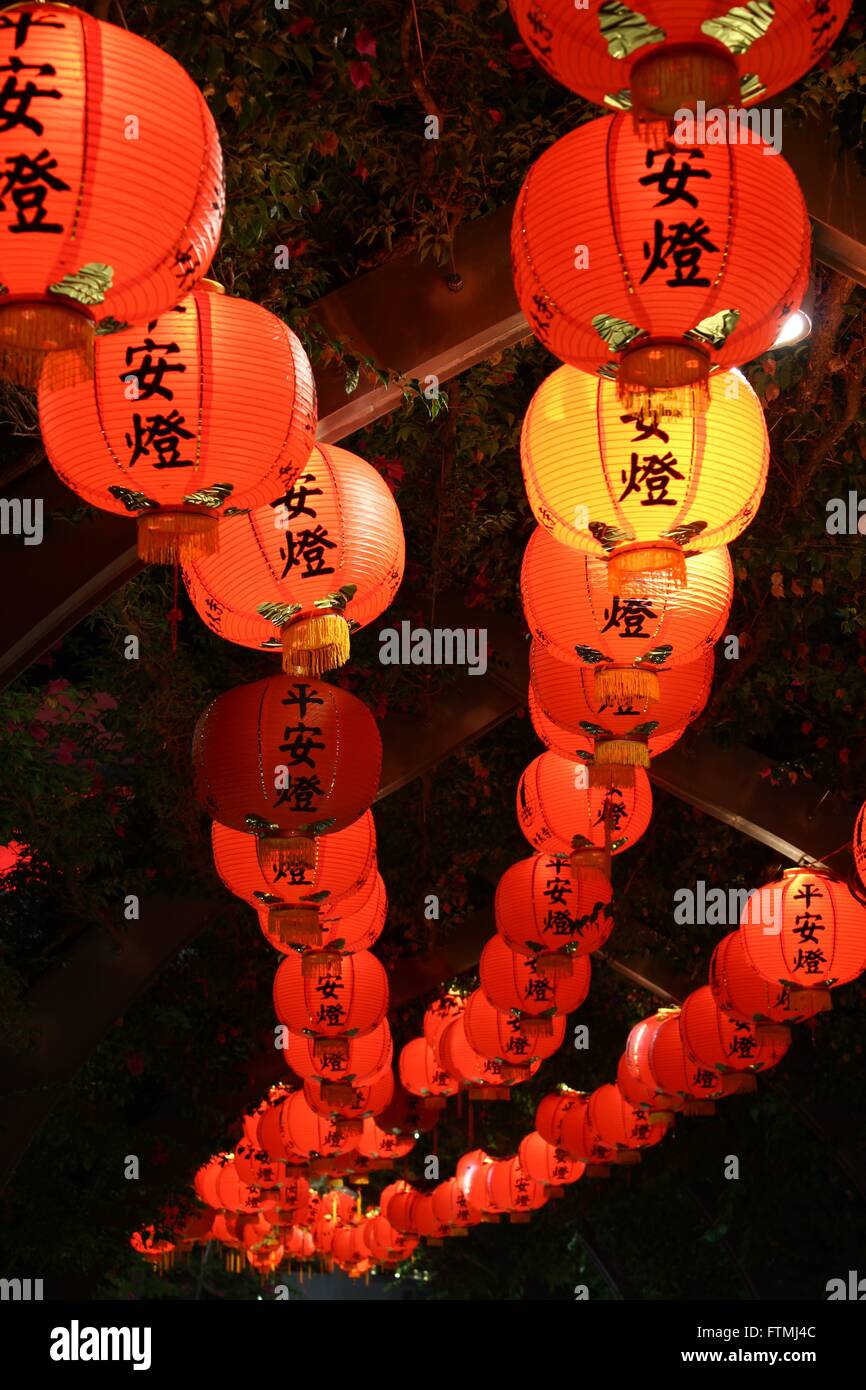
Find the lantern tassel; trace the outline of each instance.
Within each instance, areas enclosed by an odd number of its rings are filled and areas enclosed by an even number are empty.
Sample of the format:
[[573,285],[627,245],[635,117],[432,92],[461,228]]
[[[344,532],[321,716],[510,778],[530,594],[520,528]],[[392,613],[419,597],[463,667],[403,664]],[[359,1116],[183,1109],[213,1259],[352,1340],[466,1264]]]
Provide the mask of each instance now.
[[342,972],[342,956],[335,952],[323,952],[311,951],[304,954],[301,960],[302,974],[304,978],[314,978],[318,980],[338,978]]
[[91,381],[94,373],[94,325],[85,315],[60,304],[22,302],[0,306],[0,377],[23,388],[57,390]]
[[665,593],[670,589],[687,587],[687,572],[684,553],[681,546],[672,541],[660,541],[651,545],[630,545],[614,550],[609,557],[607,574],[608,588],[612,595],[623,597],[646,597],[652,593]]
[[617,764],[612,762],[602,763],[597,761],[589,766],[589,784],[591,788],[602,787],[611,788],[615,786],[628,789],[634,787],[635,783],[634,764]]
[[703,350],[685,340],[670,341],[643,341],[622,351],[617,379],[617,397],[628,411],[641,419],[649,418],[653,420],[689,418],[706,413],[709,403],[709,358]]
[[355,1089],[346,1083],[342,1083],[323,1081],[320,1088],[322,1100],[327,1104],[337,1107],[344,1107],[351,1106],[355,1099]]
[[621,703],[635,700],[658,701],[660,697],[658,675],[653,671],[633,666],[621,667],[614,666],[595,672],[595,694],[601,703]]
[[294,944],[315,947],[322,946],[324,938],[319,921],[318,908],[314,906],[290,906],[279,904],[271,907],[268,916],[268,932],[284,944]]
[[554,1025],[552,1017],[530,1017],[522,1016],[521,1021],[521,1027],[529,1039],[533,1041],[541,1037],[549,1037],[553,1035]]
[[[571,955],[564,952],[552,952],[535,957],[535,966],[537,971],[556,980],[570,978],[574,975],[574,963]],[[537,1024],[546,1021],[551,1026],[545,1030],[547,1035],[551,1035],[553,1031],[552,1019],[545,1020],[534,1020]],[[533,1020],[525,1019],[524,1024],[533,1022]]]
[[303,618],[282,628],[282,670],[294,675],[316,677],[345,665],[350,656],[350,632],[347,620],[340,614],[324,614]]
[[326,1056],[332,1055],[347,1062],[349,1055],[349,1040],[345,1037],[338,1037],[332,1038],[324,1036],[315,1036],[313,1044],[313,1055],[316,1060],[320,1060]]
[[282,832],[277,834],[268,834],[257,838],[257,855],[259,866],[265,872],[283,871],[293,868],[314,868],[316,861],[316,843],[314,838],[297,832]]
[[219,549],[219,520],[217,516],[204,512],[165,510],[142,514],[138,519],[138,557],[147,563],[162,564],[184,564],[195,557],[217,553]]
[[604,766],[649,768],[650,762],[647,744],[637,739],[616,738],[597,742],[595,750],[595,766],[604,767]]

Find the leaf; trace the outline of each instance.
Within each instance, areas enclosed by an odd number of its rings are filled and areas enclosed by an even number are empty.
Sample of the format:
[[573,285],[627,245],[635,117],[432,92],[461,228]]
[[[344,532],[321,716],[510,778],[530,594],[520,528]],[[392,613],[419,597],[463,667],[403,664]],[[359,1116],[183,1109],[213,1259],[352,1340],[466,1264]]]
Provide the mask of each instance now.
[[607,344],[612,353],[619,352],[636,338],[642,335],[645,331],[626,320],[611,315],[597,314],[592,319],[592,325]]
[[574,649],[582,661],[588,664],[595,665],[611,659],[597,650],[586,646],[575,645]]

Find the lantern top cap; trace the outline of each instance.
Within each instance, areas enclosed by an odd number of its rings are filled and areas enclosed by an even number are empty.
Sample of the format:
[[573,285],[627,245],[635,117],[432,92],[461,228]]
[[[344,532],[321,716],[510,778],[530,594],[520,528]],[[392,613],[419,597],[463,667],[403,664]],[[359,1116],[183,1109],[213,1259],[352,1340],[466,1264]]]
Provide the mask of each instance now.
[[226,293],[225,287],[218,280],[208,277],[203,277],[198,282],[198,287],[214,294],[225,295]]
[[785,869],[782,874],[782,879],[789,879],[794,876],[806,873],[812,875],[828,879],[836,880],[837,877],[832,870],[824,866],[803,864]]

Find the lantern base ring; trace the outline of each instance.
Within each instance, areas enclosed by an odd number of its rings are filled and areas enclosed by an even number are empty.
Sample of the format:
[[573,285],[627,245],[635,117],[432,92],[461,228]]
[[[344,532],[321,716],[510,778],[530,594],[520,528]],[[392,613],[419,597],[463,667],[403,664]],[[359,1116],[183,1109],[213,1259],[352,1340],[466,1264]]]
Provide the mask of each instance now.
[[147,563],[164,564],[182,564],[198,556],[216,553],[219,547],[219,518],[211,513],[198,510],[161,509],[138,516],[138,556]]
[[622,350],[617,378],[617,396],[624,406],[642,421],[648,418],[657,423],[661,419],[691,418],[706,413],[709,403],[709,379],[710,357],[702,347],[683,338],[675,340],[643,339]]

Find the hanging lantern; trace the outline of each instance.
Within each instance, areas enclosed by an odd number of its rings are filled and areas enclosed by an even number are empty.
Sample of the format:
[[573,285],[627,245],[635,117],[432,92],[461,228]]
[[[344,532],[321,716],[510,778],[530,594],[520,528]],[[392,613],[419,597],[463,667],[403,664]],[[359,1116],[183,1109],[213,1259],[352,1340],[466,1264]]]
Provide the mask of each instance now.
[[310,1107],[318,1114],[328,1117],[346,1119],[361,1119],[381,1113],[390,1104],[394,1089],[394,1078],[391,1070],[385,1070],[373,1082],[362,1085],[351,1085],[344,1083],[320,1082],[311,1078],[304,1081],[303,1093]]
[[396,1264],[410,1257],[417,1247],[418,1239],[400,1232],[381,1214],[365,1221],[361,1228],[361,1235],[373,1259],[380,1263]]
[[487,1210],[487,1193],[486,1180],[490,1167],[495,1160],[482,1149],[474,1149],[462,1154],[455,1167],[455,1179],[469,1202],[478,1210],[483,1212]]
[[283,1102],[280,1111],[280,1121],[287,1142],[300,1152],[313,1156],[327,1156],[346,1153],[354,1147],[355,1139],[362,1126],[354,1120],[337,1120],[317,1114],[309,1105],[303,1093],[299,1091]]
[[462,1186],[454,1177],[438,1184],[431,1194],[433,1216],[444,1226],[466,1227],[479,1224],[482,1218],[481,1212],[471,1204]]
[[364,1121],[362,1134],[358,1141],[357,1151],[360,1156],[374,1160],[381,1160],[388,1164],[405,1157],[412,1151],[416,1142],[413,1135],[396,1135],[381,1128],[374,1117],[367,1117]]
[[262,1155],[262,1151],[254,1146],[246,1139],[241,1139],[234,1149],[234,1162],[236,1171],[241,1181],[247,1185],[268,1189],[278,1185],[281,1175],[281,1167]]
[[316,425],[315,392],[310,365],[295,334],[259,304],[225,295],[213,281],[204,281],[188,297],[144,326],[97,339],[94,381],[54,389],[46,377],[39,391],[40,425],[49,459],[61,479],[88,503],[115,514],[138,517],[138,555],[147,562],[174,562],[217,550],[224,532],[222,518],[234,510],[263,505],[297,476],[314,442]]
[[381,935],[386,920],[388,903],[385,885],[377,871],[357,893],[332,905],[325,899],[320,909],[316,903],[300,903],[296,906],[278,904],[258,909],[259,925],[268,942],[281,953],[287,954],[296,949],[304,949],[303,968],[311,973],[330,966],[330,957],[335,952],[347,954],[371,948]]
[[539,1209],[547,1203],[549,1194],[543,1182],[535,1181],[522,1167],[517,1156],[510,1160],[497,1162],[492,1165],[490,1174],[488,1179],[491,1197],[500,1209],[517,1215]]
[[545,969],[545,958],[519,954],[506,943],[502,936],[496,935],[487,942],[481,953],[479,971],[481,992],[494,1009],[502,1013],[513,1013],[529,1034],[553,1032],[553,1015],[569,1014],[581,1006],[589,993],[591,969],[588,956],[566,955],[559,960],[550,974]]
[[[559,359],[590,374],[615,372],[617,394],[627,413],[667,420],[706,411],[710,369],[737,366],[771,348],[787,315],[801,304],[811,267],[808,214],[795,176],[781,156],[766,158],[762,142],[678,146],[673,140],[648,148],[624,115],[593,120],[556,141],[533,163],[518,195],[512,227],[512,259],[517,297],[534,334]],[[768,207],[775,217],[772,255],[759,254],[766,241]]]
[[[533,849],[554,857],[569,855],[576,840],[615,855],[634,845],[649,825],[652,813],[652,794],[646,771],[635,766],[633,785],[586,785],[584,766],[545,751],[531,762],[519,779],[517,800],[518,825]],[[593,879],[591,893],[600,891]],[[577,772],[584,772],[583,786]]]
[[424,1037],[436,1055],[440,1037],[446,1026],[464,1011],[466,1000],[465,996],[454,991],[448,991],[437,998],[425,1010],[423,1028]]
[[793,991],[792,1006],[799,1008],[801,991],[820,990],[824,1007],[829,1007],[828,989],[855,979],[866,965],[866,909],[853,896],[847,887],[827,870],[810,868],[785,869],[780,882],[768,885],[746,904],[739,926],[745,954],[755,970],[771,984],[779,984]]
[[[505,954],[492,955],[493,942],[489,943],[488,969],[522,970],[525,974],[500,988],[527,990],[529,978],[548,982],[537,984],[526,997],[528,1003],[552,999],[561,986],[564,998],[578,999],[563,1010],[568,1012],[580,1005],[589,987],[589,962],[578,960],[600,947],[607,939],[614,925],[609,910],[612,894],[608,878],[592,867],[573,874],[567,856],[555,854],[535,854],[510,866],[498,881],[494,904],[495,924],[504,947],[525,957],[538,957],[530,962],[511,962]],[[485,957],[482,953],[481,987],[489,993],[484,981]],[[540,1009],[527,1008],[525,1012],[543,1012],[549,1003]]]
[[714,1101],[744,1090],[754,1089],[754,1079],[731,1071],[722,1074],[691,1059],[685,1050],[680,1031],[680,1009],[659,1010],[654,1026],[637,1039],[633,1049],[631,1033],[626,1050],[631,1065],[633,1057],[638,1078],[647,1086],[655,1086],[658,1091],[683,1097],[687,1101]]
[[236,1212],[253,1212],[274,1207],[276,1203],[275,1193],[241,1181],[233,1156],[229,1154],[228,1161],[221,1167],[216,1180],[216,1190],[219,1206],[225,1210]]
[[372,812],[368,811],[344,829],[315,840],[313,852],[314,862],[311,866],[268,864],[262,869],[256,850],[256,840],[250,833],[233,830],[215,821],[212,826],[212,847],[216,870],[226,888],[252,907],[279,906],[302,907],[312,901],[319,910],[329,909],[368,885],[372,891],[376,858],[376,836]]
[[393,1045],[388,1020],[384,1017],[379,1025],[361,1037],[350,1038],[346,1046],[341,1039],[339,1045],[330,1050],[323,1042],[317,1050],[314,1038],[290,1031],[284,1051],[287,1064],[302,1080],[312,1079],[324,1083],[347,1084],[351,1086],[370,1084],[391,1068],[393,1056]]
[[200,617],[218,636],[257,650],[282,650],[284,671],[315,677],[348,661],[350,632],[369,624],[391,604],[402,579],[406,551],[399,511],[390,489],[376,469],[349,451],[325,444],[312,448],[301,472],[279,498],[267,505],[232,518],[221,530],[219,555],[196,558],[185,569],[184,576],[191,599]]
[[793,0],[773,0],[772,5],[731,7],[728,0],[688,0],[644,0],[636,7],[591,0],[580,8],[571,0],[509,0],[511,11],[525,45],[550,76],[593,103],[633,111],[635,119],[656,128],[660,118],[669,121],[682,110],[693,110],[701,100],[706,108],[746,107],[766,99],[799,81],[832,46],[850,10],[850,0],[842,0],[830,7]]
[[468,999],[465,1013],[462,1020],[466,1038],[471,1048],[481,1056],[498,1060],[503,1068],[502,1079],[506,1081],[526,1076],[526,1069],[530,1062],[552,1056],[560,1047],[565,1035],[565,1017],[557,1015],[550,1020],[550,1030],[538,1026],[536,1020],[523,1018],[501,1012],[492,1005],[480,990],[476,990]]
[[215,125],[203,97],[182,67],[163,50],[121,27],[105,23],[64,3],[10,5],[4,12],[0,43],[7,98],[14,104],[0,132],[5,181],[0,206],[4,235],[3,306],[0,310],[0,375],[22,386],[35,387],[46,362],[53,382],[83,382],[93,375],[94,329],[103,333],[156,318],[190,291],[209,265],[217,245],[224,206],[221,153]]
[[594,761],[600,757],[605,771],[623,755],[622,741],[643,743],[647,749],[648,761],[671,747],[705,708],[712,684],[714,656],[711,646],[692,662],[656,673],[660,698],[652,702],[647,695],[619,699],[602,697],[596,692],[594,675],[588,667],[576,668],[557,659],[549,648],[534,640],[530,654],[531,683],[529,693],[529,710],[534,730],[551,751],[569,759],[589,763],[589,780],[594,780]]
[[[619,1090],[626,1100],[634,1107],[658,1114],[671,1114],[683,1109],[685,1102],[684,1097],[660,1092],[654,1083],[648,1083],[641,1079],[641,1074],[629,1064],[629,1054],[625,1053],[620,1057],[617,1068],[616,1083]],[[641,1024],[631,1031],[630,1038],[647,1025]]]
[[402,1048],[399,1060],[399,1077],[406,1090],[419,1097],[444,1097],[456,1095],[459,1089],[459,1081],[448,1073],[439,1063],[433,1050],[423,1036],[412,1040]]
[[757,973],[746,954],[741,933],[735,930],[723,938],[714,950],[709,969],[709,984],[718,1007],[725,1013],[739,1020],[746,1020],[757,1025],[756,1032],[761,1036],[765,1025],[803,1022],[821,1011],[822,1002],[820,990],[797,991],[797,1008],[792,1007],[790,989],[777,983],[770,983]]
[[790,1045],[792,1035],[786,1026],[764,1027],[760,1032],[748,1021],[735,1019],[721,1012],[708,984],[691,993],[683,1003],[680,1018],[681,1037],[689,1056],[699,1063],[719,1071],[762,1071],[778,1065]]
[[862,888],[866,890],[866,802],[864,802],[858,813],[853,836],[852,848],[856,873]]
[[638,1149],[652,1146],[660,1142],[667,1132],[673,1119],[672,1115],[651,1122],[645,1110],[635,1106],[624,1096],[617,1085],[606,1084],[596,1089],[589,1097],[587,1103],[587,1123],[592,1133],[601,1144],[613,1148]]
[[217,1190],[217,1181],[226,1156],[222,1155],[213,1155],[209,1161],[198,1169],[195,1175],[193,1184],[196,1193],[207,1206],[218,1210],[221,1205]]
[[409,1134],[416,1135],[433,1129],[437,1121],[437,1112],[426,1108],[422,1099],[409,1093],[398,1079],[391,1104],[377,1118],[378,1125],[389,1132],[402,1135]]
[[536,1130],[545,1142],[556,1148],[560,1147],[562,1135],[562,1126],[567,1115],[576,1108],[582,1106],[587,1098],[585,1094],[563,1086],[555,1092],[545,1097],[540,1101],[535,1114],[535,1124]]
[[381,1213],[397,1231],[405,1234],[410,1229],[405,1219],[408,1214],[408,1209],[411,1204],[419,1195],[415,1189],[405,1180],[400,1179],[386,1186],[383,1190],[380,1197],[380,1209]]
[[381,765],[381,741],[376,723],[366,706],[351,694],[332,685],[283,677],[271,677],[231,689],[218,697],[199,717],[192,742],[197,798],[208,814],[230,828],[255,834],[260,865],[266,867],[314,866],[317,836],[345,829],[368,809],[378,790]]
[[130,1247],[143,1257],[146,1262],[161,1275],[173,1265],[176,1247],[174,1243],[166,1239],[156,1238],[155,1228],[151,1225],[133,1233],[130,1239]]
[[427,1239],[439,1243],[453,1234],[451,1224],[443,1223],[434,1212],[432,1202],[432,1194],[419,1194],[412,1206],[411,1214],[414,1227],[418,1234]]
[[301,956],[287,955],[277,970],[274,983],[274,1007],[277,1018],[291,1030],[314,1038],[314,1051],[320,1058],[330,1052],[343,1051],[348,1057],[348,1040],[369,1033],[383,1021],[388,1007],[388,987],[387,974],[378,959],[369,952],[360,952],[349,956],[334,955],[330,974],[319,977],[304,974]]
[[535,518],[557,541],[606,563],[609,592],[622,596],[641,596],[666,584],[683,586],[688,581],[684,555],[716,549],[738,537],[756,515],[765,486],[769,459],[769,441],[761,403],[740,371],[720,373],[713,380],[712,401],[705,415],[688,419],[644,420],[624,412],[613,383],[564,365],[547,378],[533,396],[522,427],[521,452],[524,483]]
[[519,1146],[517,1157],[522,1171],[532,1180],[543,1184],[547,1187],[557,1187],[576,1182],[584,1175],[586,1164],[569,1157],[565,1151],[548,1143],[536,1130],[524,1137]]
[[531,633],[558,661],[595,671],[594,695],[601,703],[635,699],[659,701],[658,671],[694,662],[712,647],[726,628],[733,591],[733,577],[729,554],[725,547],[686,559],[687,586],[620,599],[611,595],[607,587],[607,567],[603,562],[559,544],[540,527],[532,534],[523,559],[521,586],[525,614]]
[[[469,1042],[465,1029],[465,1014],[449,1022],[439,1039],[438,1051],[443,1067],[456,1079],[470,1087],[490,1090],[492,1099],[498,1095],[499,1090],[523,1074],[523,1064],[505,1064],[497,1058],[485,1056]],[[530,1064],[530,1074],[540,1066],[540,1059],[533,1059]]]

